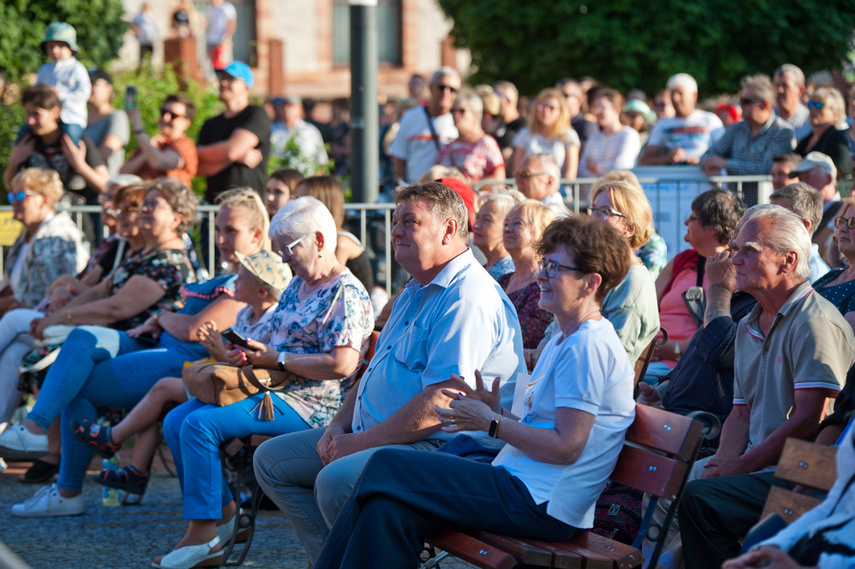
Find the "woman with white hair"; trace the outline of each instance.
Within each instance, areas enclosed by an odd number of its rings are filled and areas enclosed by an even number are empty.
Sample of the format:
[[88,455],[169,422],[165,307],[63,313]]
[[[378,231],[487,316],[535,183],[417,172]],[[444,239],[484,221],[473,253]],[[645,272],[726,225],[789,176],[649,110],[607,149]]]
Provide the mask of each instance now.
[[838,171],[837,180],[851,178],[853,170],[852,163],[846,131],[837,130],[836,125],[847,118],[844,99],[838,90],[832,87],[820,87],[813,92],[807,105],[810,113],[809,119],[813,129],[811,133],[799,141],[795,151],[798,155],[805,156],[810,152],[817,151],[827,155],[832,159]]
[[275,411],[272,420],[262,420],[251,410],[262,402],[263,392],[222,408],[192,399],[170,412],[163,424],[164,436],[172,452],[184,496],[184,517],[190,521],[187,532],[174,551],[155,561],[154,567],[170,568],[189,567],[212,563],[222,557],[222,544],[231,536],[237,516],[237,506],[220,469],[219,445],[227,439],[255,434],[278,435],[327,425],[340,407],[353,384],[373,330],[374,320],[369,296],[362,284],[335,256],[337,229],[333,217],[321,202],[311,197],[301,197],[286,204],[272,220],[270,234],[285,262],[291,266],[294,276],[282,296],[271,320],[272,337],[270,346],[247,338],[250,348],[235,348],[228,352],[231,365],[287,371],[300,378],[272,396]]
[[452,166],[460,170],[464,174],[466,183],[473,184],[484,179],[505,180],[505,166],[501,151],[495,139],[482,129],[483,100],[473,92],[461,92],[455,99],[451,111],[455,125],[458,131],[458,138],[448,143],[439,152],[436,161],[437,165]]
[[482,199],[482,204],[476,215],[472,231],[472,243],[479,248],[486,258],[487,262],[484,267],[493,278],[497,280],[505,274],[513,273],[515,269],[513,260],[504,245],[503,239],[505,218],[509,211],[517,204],[524,201],[524,196],[516,191],[485,194]]

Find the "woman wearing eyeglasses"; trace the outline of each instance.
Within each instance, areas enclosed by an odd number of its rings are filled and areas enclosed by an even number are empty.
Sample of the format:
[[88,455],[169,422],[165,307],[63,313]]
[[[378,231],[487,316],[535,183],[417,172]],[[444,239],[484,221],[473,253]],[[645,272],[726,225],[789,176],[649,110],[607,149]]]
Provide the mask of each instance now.
[[528,118],[528,126],[520,130],[513,142],[515,148],[512,158],[512,174],[517,171],[525,157],[532,154],[547,153],[553,155],[561,168],[562,178],[575,179],[578,171],[581,142],[578,134],[570,125],[570,114],[563,94],[555,88],[543,89],[538,95]]
[[135,153],[121,168],[122,173],[138,175],[143,178],[150,179],[166,176],[173,177],[190,186],[198,168],[198,158],[195,144],[184,134],[191,125],[196,113],[196,107],[189,98],[183,95],[172,94],[168,96],[160,108],[160,117],[158,122],[160,133],[150,139],[143,126],[139,109],[128,110],[134,134],[138,143],[138,147]]
[[808,103],[809,119],[813,128],[812,132],[800,141],[794,151],[802,157],[815,150],[827,155],[831,158],[837,169],[837,180],[851,178],[853,170],[847,135],[845,131],[838,130],[837,125],[846,118],[846,108],[844,100],[839,91],[832,87],[820,87],[813,92]]
[[518,418],[500,406],[497,381],[491,393],[479,383],[477,391],[451,376],[461,390],[445,390],[451,401],[448,408],[435,409],[445,432],[482,431],[507,444],[490,465],[447,454],[395,449],[382,449],[371,458],[327,537],[315,569],[378,567],[415,567],[425,538],[449,528],[465,531],[485,530],[517,538],[566,541],[580,528],[592,528],[596,501],[616,463],[627,429],[634,419],[633,369],[611,324],[601,313],[601,304],[608,292],[625,277],[632,257],[624,237],[608,225],[584,216],[558,218],[547,228],[537,251],[543,262],[537,277],[541,307],[553,314],[562,331],[545,348],[525,392],[522,417]]
[[445,145],[438,153],[436,163],[440,165],[453,166],[462,172],[467,183],[471,185],[481,180],[487,179],[503,181],[506,175],[504,160],[500,149],[495,139],[482,129],[483,100],[473,92],[467,91],[456,95],[451,111],[458,137]]
[[[628,355],[630,362],[635,362],[659,330],[660,324],[654,279],[638,257],[633,254],[631,266],[625,278],[605,296],[602,307],[603,314],[613,325]],[[641,188],[625,182],[606,182],[592,188],[592,204],[588,209],[588,213],[615,228],[623,235],[632,251],[636,251],[647,242],[653,232],[652,209]]]

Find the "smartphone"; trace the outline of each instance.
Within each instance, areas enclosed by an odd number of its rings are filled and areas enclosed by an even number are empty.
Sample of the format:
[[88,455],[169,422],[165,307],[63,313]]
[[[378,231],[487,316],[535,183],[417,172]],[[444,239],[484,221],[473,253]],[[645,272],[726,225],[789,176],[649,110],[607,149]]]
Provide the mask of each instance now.
[[136,85],[127,85],[126,91],[124,105],[125,110],[137,110],[137,89]]
[[150,335],[138,335],[135,339],[143,343],[153,346],[158,344],[159,340]]
[[246,339],[239,334],[235,332],[231,329],[227,329],[221,333],[222,337],[234,345],[249,349],[254,349],[248,343]]

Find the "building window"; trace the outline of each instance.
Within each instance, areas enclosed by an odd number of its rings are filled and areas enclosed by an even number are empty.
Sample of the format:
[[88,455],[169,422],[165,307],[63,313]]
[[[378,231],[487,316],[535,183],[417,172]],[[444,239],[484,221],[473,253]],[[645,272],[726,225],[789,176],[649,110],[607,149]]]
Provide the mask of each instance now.
[[[378,0],[376,10],[378,38],[378,61],[383,64],[402,65],[401,12],[401,0]],[[347,0],[333,0],[333,64],[338,65],[350,65],[350,7]]]

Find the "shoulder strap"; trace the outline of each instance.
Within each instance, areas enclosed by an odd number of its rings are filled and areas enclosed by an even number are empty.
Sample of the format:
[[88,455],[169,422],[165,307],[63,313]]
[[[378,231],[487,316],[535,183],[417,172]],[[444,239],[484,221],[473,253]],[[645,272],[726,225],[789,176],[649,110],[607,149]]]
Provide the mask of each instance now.
[[441,149],[441,144],[439,136],[432,122],[432,118],[429,113],[427,106],[422,106],[425,113],[427,120],[428,127],[432,136],[432,139],[438,151]]

